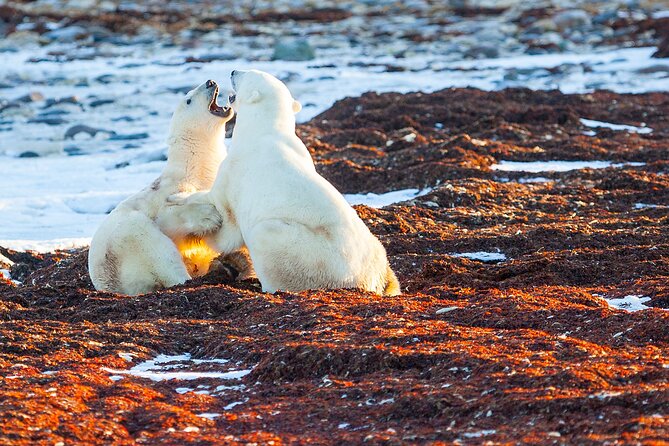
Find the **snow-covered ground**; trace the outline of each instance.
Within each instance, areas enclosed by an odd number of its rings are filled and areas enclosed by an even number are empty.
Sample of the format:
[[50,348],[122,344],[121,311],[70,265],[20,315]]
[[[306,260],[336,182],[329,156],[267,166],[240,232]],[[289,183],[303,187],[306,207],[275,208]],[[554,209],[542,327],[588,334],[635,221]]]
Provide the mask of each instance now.
[[[164,164],[166,134],[172,110],[178,98],[190,88],[210,78],[217,80],[225,90],[231,69],[256,68],[274,73],[283,79],[304,107],[298,116],[298,121],[306,121],[331,106],[335,100],[369,91],[432,91],[449,87],[474,87],[491,90],[520,85],[536,89],[558,88],[566,92],[583,92],[604,87],[619,92],[639,92],[668,89],[668,80],[655,70],[645,70],[668,62],[651,58],[654,48],[636,48],[609,50],[593,54],[561,54],[513,57],[471,61],[450,61],[438,55],[416,55],[400,58],[352,53],[335,61],[325,57],[305,62],[229,60],[183,64],[185,57],[205,56],[205,49],[184,50],[178,47],[113,47],[92,57],[65,62],[34,60],[49,59],[49,52],[60,51],[72,55],[84,55],[89,49],[79,49],[73,44],[52,44],[47,46],[2,53],[0,79],[10,80],[14,87],[0,91],[14,106],[0,113],[0,246],[41,251],[85,245],[107,213],[124,198],[147,185],[159,174]],[[350,202],[381,206],[414,198],[419,191],[398,191],[381,195],[370,195],[361,190],[359,195],[348,196]],[[563,162],[561,167],[502,162],[495,168],[536,172],[565,169]],[[648,132],[648,128],[590,121],[584,116],[585,125],[606,126],[622,131]],[[610,163],[602,161],[591,165],[569,165],[569,168],[608,167]],[[380,65],[389,63],[408,68],[404,71],[379,69]],[[99,130],[94,136],[76,129],[79,124]],[[16,100],[32,93],[40,94],[24,101]]]

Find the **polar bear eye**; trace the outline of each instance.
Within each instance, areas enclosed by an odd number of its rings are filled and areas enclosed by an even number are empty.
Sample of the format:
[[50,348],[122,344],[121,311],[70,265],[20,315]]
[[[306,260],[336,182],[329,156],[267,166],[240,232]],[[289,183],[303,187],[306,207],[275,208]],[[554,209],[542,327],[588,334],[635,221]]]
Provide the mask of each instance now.
[[191,102],[191,99],[189,99],[185,102],[188,104],[192,103]]

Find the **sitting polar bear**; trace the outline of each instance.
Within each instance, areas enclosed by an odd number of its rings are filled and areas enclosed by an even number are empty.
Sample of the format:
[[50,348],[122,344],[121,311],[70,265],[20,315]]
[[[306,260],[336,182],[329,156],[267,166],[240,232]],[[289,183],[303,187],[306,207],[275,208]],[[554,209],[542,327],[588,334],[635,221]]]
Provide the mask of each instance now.
[[171,121],[167,164],[161,175],[148,187],[120,203],[103,222],[92,239],[88,258],[89,274],[96,289],[132,295],[144,293],[182,283],[194,276],[206,274],[211,260],[219,255],[208,247],[196,236],[199,230],[214,230],[220,226],[220,219],[211,205],[197,204],[180,209],[173,206],[165,206],[168,197],[176,193],[189,193],[209,189],[213,184],[217,170],[226,153],[224,142],[225,124],[233,116],[232,108],[217,106],[218,85],[210,80],[188,93],[178,106]]
[[196,193],[184,201],[173,198],[175,206],[214,203],[223,221],[220,231],[206,237],[207,243],[226,254],[246,245],[262,288],[267,292],[328,288],[357,288],[385,295],[396,295],[400,293],[399,283],[389,264],[384,248],[334,186],[318,174],[308,150],[295,133],[295,114],[302,108],[283,83],[265,72],[252,71],[233,71],[231,78],[236,93],[229,99],[237,115],[229,154],[222,164],[210,193]]

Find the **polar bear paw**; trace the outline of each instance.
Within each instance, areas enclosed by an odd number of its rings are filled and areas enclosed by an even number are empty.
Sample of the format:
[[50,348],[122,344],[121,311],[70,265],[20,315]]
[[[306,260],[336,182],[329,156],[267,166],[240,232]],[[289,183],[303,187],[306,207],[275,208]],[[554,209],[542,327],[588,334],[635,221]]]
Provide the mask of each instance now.
[[193,203],[185,205],[183,220],[183,224],[184,230],[193,235],[202,236],[217,231],[222,228],[223,220],[215,205],[206,203]]
[[214,205],[210,202],[202,199],[202,196],[198,196],[194,195],[189,197],[182,194],[175,194],[167,198],[167,204],[173,214],[177,216],[178,224],[182,233],[190,235],[203,236],[220,230],[223,224],[223,218]]

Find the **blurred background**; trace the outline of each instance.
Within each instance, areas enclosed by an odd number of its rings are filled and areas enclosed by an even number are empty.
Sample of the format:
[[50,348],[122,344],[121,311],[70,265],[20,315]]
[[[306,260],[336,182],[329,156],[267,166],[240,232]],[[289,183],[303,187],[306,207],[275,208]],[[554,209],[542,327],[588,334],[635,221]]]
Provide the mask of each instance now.
[[46,250],[87,244],[101,219],[124,198],[150,183],[164,167],[168,123],[177,99],[194,86],[212,77],[226,90],[231,69],[259,68],[281,77],[304,107],[297,120],[307,122],[342,98],[370,91],[433,91],[449,87],[558,89],[569,94],[604,89],[633,93],[669,90],[669,1],[504,0],[312,1],[295,0],[218,2],[208,1],[168,2],[161,1],[45,0],[41,1],[0,1],[0,245],[11,248]]

